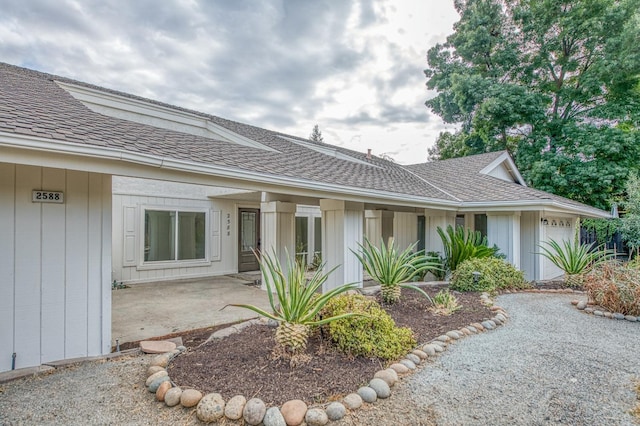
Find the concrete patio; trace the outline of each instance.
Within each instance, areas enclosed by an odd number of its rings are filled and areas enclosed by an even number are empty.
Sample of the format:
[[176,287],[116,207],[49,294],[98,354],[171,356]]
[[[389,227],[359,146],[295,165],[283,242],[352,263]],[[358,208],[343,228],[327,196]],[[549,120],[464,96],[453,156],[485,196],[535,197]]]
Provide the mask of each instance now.
[[231,303],[251,304],[270,310],[267,293],[254,285],[251,274],[240,276],[223,276],[198,279],[134,284],[127,288],[112,291],[112,345],[116,345],[116,339],[121,343],[136,341],[183,331],[229,323],[257,317],[255,313],[246,309],[232,307],[222,308]]

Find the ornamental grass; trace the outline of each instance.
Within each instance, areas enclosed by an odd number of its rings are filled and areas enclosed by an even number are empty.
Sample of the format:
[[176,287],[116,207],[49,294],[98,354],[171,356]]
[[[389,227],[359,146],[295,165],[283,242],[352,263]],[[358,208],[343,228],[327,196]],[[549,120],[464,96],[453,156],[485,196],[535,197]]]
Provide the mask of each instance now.
[[584,287],[587,292],[590,299],[600,306],[611,312],[635,316],[640,316],[640,270],[624,265],[617,261],[608,261],[601,263],[592,269],[589,273],[585,275],[584,283]]

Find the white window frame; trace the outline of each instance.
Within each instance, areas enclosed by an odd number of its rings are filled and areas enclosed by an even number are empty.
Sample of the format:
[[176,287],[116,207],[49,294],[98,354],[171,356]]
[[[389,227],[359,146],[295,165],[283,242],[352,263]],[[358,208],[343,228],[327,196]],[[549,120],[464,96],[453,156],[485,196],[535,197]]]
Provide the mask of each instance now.
[[[211,265],[211,214],[210,209],[204,208],[191,208],[179,206],[141,206],[140,220],[138,229],[140,229],[140,234],[138,251],[138,255],[140,260],[136,269],[141,270],[168,269],[175,268],[200,267]],[[145,241],[145,216],[147,211],[163,211],[174,212],[177,219],[180,213],[205,213],[205,259],[176,260],[156,261],[144,261]],[[178,233],[179,227],[176,222],[175,233],[176,254],[177,256]]]

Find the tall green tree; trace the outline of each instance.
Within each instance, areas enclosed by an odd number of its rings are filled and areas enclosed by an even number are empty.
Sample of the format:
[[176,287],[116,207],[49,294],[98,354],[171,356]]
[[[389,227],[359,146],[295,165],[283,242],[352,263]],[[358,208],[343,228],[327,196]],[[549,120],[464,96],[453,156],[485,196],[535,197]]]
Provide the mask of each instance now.
[[445,43],[434,46],[428,51],[427,86],[438,94],[425,104],[447,123],[458,124],[456,133],[442,133],[429,153],[431,159],[441,159],[506,149],[510,151],[528,183],[535,187],[606,209],[609,200],[623,192],[627,173],[640,165],[640,0],[455,0],[455,6],[461,17]]
[[637,252],[640,248],[640,179],[636,173],[631,173],[625,187],[627,196],[627,198],[624,205],[626,213],[621,220],[621,230],[622,237],[632,252]]
[[310,141],[320,142],[324,142],[324,140],[321,132],[319,128],[318,124],[315,124],[309,137]]

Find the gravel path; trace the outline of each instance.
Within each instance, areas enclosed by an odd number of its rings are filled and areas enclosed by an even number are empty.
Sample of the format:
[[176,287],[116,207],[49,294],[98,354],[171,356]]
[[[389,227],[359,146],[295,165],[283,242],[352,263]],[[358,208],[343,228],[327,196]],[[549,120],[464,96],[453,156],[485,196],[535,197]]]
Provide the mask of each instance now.
[[[395,387],[392,398],[356,412],[336,425],[560,425],[635,425],[633,419],[627,413],[637,402],[632,382],[640,378],[640,324],[594,317],[579,312],[569,305],[572,296],[536,294],[502,295],[497,302],[512,315],[506,325],[494,331],[465,339],[452,345],[446,352]],[[0,425],[26,424],[49,425],[125,424],[132,425],[168,424],[186,425],[197,424],[193,410],[162,408],[143,387],[149,355],[86,364],[60,370],[46,376],[27,378],[0,385]]]
[[391,399],[378,404],[375,410],[363,411],[354,418],[345,420],[342,424],[486,425],[638,425],[627,412],[637,403],[633,383],[640,378],[640,324],[595,317],[578,311],[570,305],[571,295],[521,293],[500,296],[496,302],[510,313],[510,320],[497,330],[457,342],[442,355],[395,389]]

